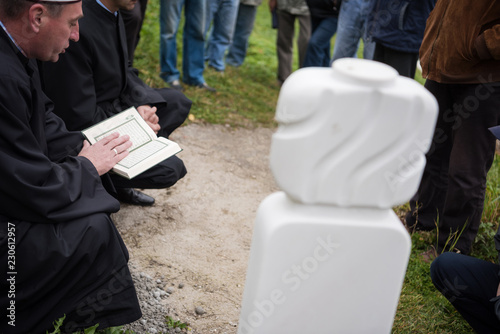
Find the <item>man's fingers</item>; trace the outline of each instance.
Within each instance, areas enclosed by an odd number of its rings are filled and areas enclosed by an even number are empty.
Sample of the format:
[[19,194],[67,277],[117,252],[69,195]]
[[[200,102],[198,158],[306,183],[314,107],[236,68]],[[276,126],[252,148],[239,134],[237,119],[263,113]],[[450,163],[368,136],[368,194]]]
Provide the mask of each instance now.
[[119,137],[119,133],[115,132],[105,137],[98,141],[100,142],[104,145],[106,145],[113,140]]
[[[130,137],[127,135],[122,135],[124,136],[120,136],[111,140],[106,143],[103,142],[104,145],[102,146],[109,148],[107,149],[111,150],[117,146],[122,144],[128,141],[130,141]],[[104,137],[103,140],[105,139]]]
[[157,123],[152,123],[148,121],[147,122],[147,123],[153,131],[157,134],[158,132],[161,128],[159,124]]
[[154,123],[158,123],[159,121],[159,117],[155,114],[150,117],[150,122]]
[[127,150],[132,146],[132,142],[131,141],[127,141],[125,142],[117,145],[111,150],[116,150],[115,152],[116,154],[120,154]]

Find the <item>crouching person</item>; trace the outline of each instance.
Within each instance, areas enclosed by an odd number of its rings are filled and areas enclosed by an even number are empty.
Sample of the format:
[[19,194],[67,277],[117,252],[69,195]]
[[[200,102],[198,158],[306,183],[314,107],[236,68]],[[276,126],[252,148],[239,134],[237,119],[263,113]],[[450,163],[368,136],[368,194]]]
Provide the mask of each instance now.
[[66,316],[62,331],[67,334],[99,323],[99,329],[125,324],[137,320],[141,315],[136,293],[127,264],[128,252],[109,215],[119,210],[119,202],[109,195],[104,186],[106,172],[127,155],[131,142],[127,136],[111,135],[91,146],[83,140],[81,133],[67,131],[62,121],[52,113],[53,105],[42,91],[36,60],[55,62],[68,46],[70,40],[77,41],[79,37],[78,21],[83,15],[81,1],[67,0],[0,0],[0,144],[0,253],[0,307],[3,311],[0,321],[0,333],[44,333],[51,330],[53,321]]

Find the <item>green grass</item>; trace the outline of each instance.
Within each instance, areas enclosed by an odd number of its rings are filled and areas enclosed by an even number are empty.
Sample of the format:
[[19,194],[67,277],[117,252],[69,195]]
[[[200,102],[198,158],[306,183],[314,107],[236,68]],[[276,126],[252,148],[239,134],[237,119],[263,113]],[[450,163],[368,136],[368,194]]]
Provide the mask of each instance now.
[[[236,127],[254,127],[258,126],[275,127],[274,115],[279,89],[276,83],[277,60],[275,50],[276,30],[270,29],[271,19],[266,2],[259,7],[254,31],[251,36],[248,54],[244,63],[240,68],[227,67],[224,75],[207,69],[204,75],[207,83],[218,90],[216,94],[186,86],[185,93],[193,102],[191,113],[194,117],[186,123],[199,122],[214,124],[226,124]],[[430,265],[422,261],[419,254],[425,251],[429,245],[436,241],[436,232],[421,232],[412,234],[412,250],[404,283],[393,327],[393,333],[436,333],[465,334],[474,332],[450,304],[434,287],[430,279],[429,270]],[[159,0],[150,0],[146,18],[136,56],[134,66],[138,68],[144,81],[154,87],[165,87],[165,83],[159,78]],[[492,240],[500,221],[500,159],[497,157],[489,174],[483,221],[479,234],[473,247],[472,256],[496,262],[497,254]],[[394,209],[400,215],[408,208],[407,204]],[[180,55],[183,35],[179,33],[177,37]],[[416,74],[416,81],[423,83],[420,73]],[[297,67],[297,57],[295,53],[295,70]],[[181,70],[181,56],[178,61]],[[361,49],[357,55],[361,56]]]
[[[228,124],[232,126],[242,126],[249,127],[257,125],[268,127],[275,126],[274,114],[279,88],[276,84],[276,75],[277,59],[275,53],[275,37],[276,31],[270,28],[271,17],[265,5],[259,7],[259,11],[254,30],[250,39],[248,56],[243,65],[238,68],[227,66],[224,75],[210,69],[205,70],[204,77],[208,84],[218,90],[215,94],[201,89],[184,85],[185,95],[193,101],[191,114],[195,121],[217,124]],[[150,85],[157,88],[167,86],[159,76],[160,69],[159,56],[159,0],[153,0],[149,2],[145,21],[133,66],[139,69],[141,78]],[[181,22],[177,36],[179,56],[177,64],[182,76],[182,34],[183,22]]]

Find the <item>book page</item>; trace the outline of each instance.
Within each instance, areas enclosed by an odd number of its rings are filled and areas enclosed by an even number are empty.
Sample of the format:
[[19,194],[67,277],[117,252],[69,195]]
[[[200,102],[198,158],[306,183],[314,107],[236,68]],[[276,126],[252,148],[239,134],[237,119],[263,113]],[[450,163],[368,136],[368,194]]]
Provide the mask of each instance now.
[[129,149],[129,153],[144,145],[148,143],[152,142],[152,140],[146,131],[139,124],[136,118],[132,118],[127,120],[123,123],[113,128],[109,129],[101,134],[95,137],[95,140],[98,141],[103,138],[113,133],[117,132],[121,135],[125,134],[129,135],[133,145]]
[[168,146],[167,144],[160,141],[153,141],[146,143],[139,147],[134,150],[134,154],[130,154],[119,162],[118,164],[130,169],[139,163],[160,151]]

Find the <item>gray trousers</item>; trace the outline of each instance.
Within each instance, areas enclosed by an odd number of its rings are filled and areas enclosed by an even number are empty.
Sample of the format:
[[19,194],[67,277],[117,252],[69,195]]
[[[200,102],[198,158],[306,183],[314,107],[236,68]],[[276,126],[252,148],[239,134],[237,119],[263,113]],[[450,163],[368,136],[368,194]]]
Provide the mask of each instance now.
[[299,35],[297,40],[299,60],[299,67],[301,67],[305,58],[308,43],[311,33],[311,21],[309,15],[296,15],[277,9],[278,23],[277,49],[278,63],[278,81],[283,82],[292,73],[293,53],[293,43],[295,32],[295,20],[297,19],[299,23]]

